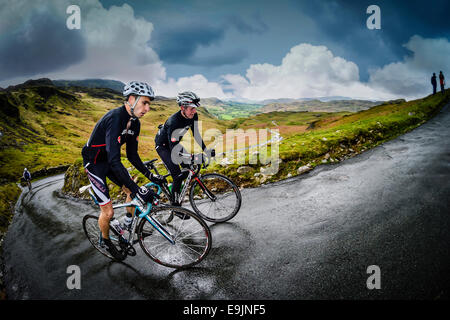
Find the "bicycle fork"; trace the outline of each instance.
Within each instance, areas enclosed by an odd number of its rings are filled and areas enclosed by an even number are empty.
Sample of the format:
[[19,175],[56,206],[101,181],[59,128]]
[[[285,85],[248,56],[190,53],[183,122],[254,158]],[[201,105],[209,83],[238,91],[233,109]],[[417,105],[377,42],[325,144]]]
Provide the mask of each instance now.
[[145,219],[163,236],[173,245],[175,244],[175,240],[171,234],[156,220],[151,216],[145,215]]

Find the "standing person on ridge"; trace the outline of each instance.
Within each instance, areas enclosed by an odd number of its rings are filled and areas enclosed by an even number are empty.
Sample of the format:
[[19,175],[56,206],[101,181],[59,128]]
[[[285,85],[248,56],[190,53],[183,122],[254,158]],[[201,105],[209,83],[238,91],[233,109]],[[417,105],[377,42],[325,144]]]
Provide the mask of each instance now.
[[431,83],[433,87],[433,95],[436,94],[436,90],[437,84],[436,75],[434,72],[433,75],[431,78]]
[[441,70],[439,75],[441,90],[442,94],[444,94],[445,78],[442,72]]

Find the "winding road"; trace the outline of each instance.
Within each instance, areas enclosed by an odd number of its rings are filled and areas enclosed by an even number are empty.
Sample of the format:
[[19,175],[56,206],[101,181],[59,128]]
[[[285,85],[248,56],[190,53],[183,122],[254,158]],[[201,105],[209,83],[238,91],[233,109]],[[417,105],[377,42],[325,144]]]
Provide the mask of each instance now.
[[[438,115],[425,124],[409,133],[339,164],[321,166],[307,174],[257,188],[242,190],[243,204],[240,213],[228,223],[210,225],[213,238],[213,247],[208,257],[195,268],[179,271],[160,266],[149,259],[138,249],[137,257],[130,257],[123,263],[112,262],[93,249],[85,237],[81,225],[83,215],[98,212],[90,203],[76,201],[58,196],[64,180],[62,174],[33,183],[33,192],[23,194],[18,203],[13,221],[4,240],[5,281],[9,299],[449,299],[450,292],[450,105],[446,105]],[[81,271],[81,289],[69,290],[66,285],[69,265],[78,265]],[[379,266],[381,288],[369,290],[367,268],[373,265]]]

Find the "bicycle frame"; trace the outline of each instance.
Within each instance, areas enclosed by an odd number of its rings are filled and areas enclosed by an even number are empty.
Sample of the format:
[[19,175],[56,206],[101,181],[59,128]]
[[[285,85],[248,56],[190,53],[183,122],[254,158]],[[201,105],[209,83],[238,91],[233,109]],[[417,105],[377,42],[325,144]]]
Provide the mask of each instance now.
[[[117,205],[113,206],[113,209],[128,207],[134,207],[135,209],[131,226],[129,238],[127,239],[129,243],[134,244],[133,239],[134,234],[139,220],[144,218],[148,220],[151,225],[167,239],[170,243],[174,245],[175,241],[171,234],[156,220],[150,215],[153,207],[152,203],[147,203],[147,207],[145,211],[136,200],[130,201],[132,202]],[[158,189],[158,196],[161,192],[161,187],[154,183],[148,183],[145,187],[149,187],[156,186]]]
[[[184,198],[190,185],[192,180],[194,179],[199,183],[200,187],[204,190],[206,194],[212,201],[216,201],[216,196],[212,194],[209,190],[202,182],[200,178],[199,171],[201,170],[195,170],[191,167],[190,166],[188,176],[185,180],[184,184],[178,198],[174,200],[180,203]],[[166,196],[170,199],[172,196],[171,192],[169,191],[167,183],[164,183],[164,186],[162,186],[162,190]],[[159,173],[156,167],[152,165],[151,166],[151,170],[152,168],[155,172],[155,173],[159,175]],[[166,177],[170,175],[170,174],[166,175],[164,176]],[[156,186],[160,187],[159,185]]]

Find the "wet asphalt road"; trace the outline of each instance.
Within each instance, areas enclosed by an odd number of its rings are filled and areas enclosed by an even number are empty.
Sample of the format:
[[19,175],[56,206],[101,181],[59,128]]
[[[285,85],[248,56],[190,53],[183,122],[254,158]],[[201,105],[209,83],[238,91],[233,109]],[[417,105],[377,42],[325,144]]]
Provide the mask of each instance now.
[[[229,223],[210,225],[213,238],[213,247],[208,257],[195,268],[179,271],[160,266],[147,258],[139,248],[137,257],[130,257],[123,263],[113,263],[92,248],[82,232],[81,221],[84,214],[97,212],[92,205],[58,197],[58,191],[63,185],[63,175],[45,179],[35,183],[33,191],[20,199],[16,214],[4,241],[5,278],[8,298],[13,299],[449,299],[450,292],[450,105],[432,120],[412,132],[340,164],[322,166],[307,174],[260,188],[242,190],[243,204],[238,215]],[[69,290],[66,286],[68,265],[78,265],[81,270],[81,290]],[[381,289],[367,290],[367,268],[370,264],[379,266],[381,274]]]

